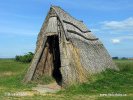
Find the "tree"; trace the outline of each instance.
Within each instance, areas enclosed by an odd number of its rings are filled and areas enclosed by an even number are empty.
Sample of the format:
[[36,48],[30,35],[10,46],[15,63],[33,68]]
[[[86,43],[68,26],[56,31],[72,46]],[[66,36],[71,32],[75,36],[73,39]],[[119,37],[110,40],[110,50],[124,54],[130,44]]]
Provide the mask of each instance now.
[[119,59],[119,57],[112,57],[112,59]]
[[20,55],[21,56],[16,55],[15,60],[21,62],[27,63],[31,62],[34,55],[34,53],[30,52],[28,52],[28,53],[22,56]]

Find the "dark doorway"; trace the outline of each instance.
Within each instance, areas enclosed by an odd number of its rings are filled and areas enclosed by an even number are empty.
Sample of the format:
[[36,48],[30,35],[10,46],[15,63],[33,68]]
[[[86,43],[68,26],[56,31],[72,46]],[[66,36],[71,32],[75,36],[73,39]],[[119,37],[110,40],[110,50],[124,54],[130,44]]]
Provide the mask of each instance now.
[[49,50],[50,54],[51,52],[52,54],[53,59],[51,63],[53,63],[53,67],[52,74],[53,78],[56,80],[57,84],[61,86],[62,84],[62,77],[60,69],[61,65],[60,54],[59,43],[59,39],[57,35],[51,35],[53,36],[48,36]]

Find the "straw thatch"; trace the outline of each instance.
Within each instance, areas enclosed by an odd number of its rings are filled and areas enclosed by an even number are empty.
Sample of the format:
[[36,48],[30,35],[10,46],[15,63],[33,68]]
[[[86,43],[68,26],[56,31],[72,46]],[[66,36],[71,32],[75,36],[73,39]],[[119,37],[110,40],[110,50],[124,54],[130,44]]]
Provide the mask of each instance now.
[[25,77],[24,81],[27,82],[38,79],[41,75],[48,76],[53,76],[57,83],[60,85],[64,86],[80,82],[84,82],[88,79],[89,75],[103,71],[108,68],[113,69],[117,69],[110,56],[100,40],[93,35],[91,31],[87,29],[87,28],[83,22],[77,20],[70,15],[59,7],[55,6],[52,6],[49,11],[45,21],[42,27],[38,36],[36,49],[34,58],[28,71]]

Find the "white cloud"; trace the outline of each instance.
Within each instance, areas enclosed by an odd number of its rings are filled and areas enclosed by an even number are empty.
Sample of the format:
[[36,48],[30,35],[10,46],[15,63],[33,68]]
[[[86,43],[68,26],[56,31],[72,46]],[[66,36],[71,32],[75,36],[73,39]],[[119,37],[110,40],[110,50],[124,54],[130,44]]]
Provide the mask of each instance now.
[[93,28],[89,29],[93,32],[101,32],[101,30],[99,29]]
[[111,41],[113,44],[117,44],[123,41],[128,40],[133,40],[133,35],[130,35],[126,36],[122,36],[111,39]]
[[130,17],[126,19],[121,21],[106,21],[102,23],[103,25],[104,30],[105,29],[109,29],[117,31],[132,31],[133,33],[133,17]]
[[110,41],[114,44],[116,44],[120,43],[120,39],[113,39]]

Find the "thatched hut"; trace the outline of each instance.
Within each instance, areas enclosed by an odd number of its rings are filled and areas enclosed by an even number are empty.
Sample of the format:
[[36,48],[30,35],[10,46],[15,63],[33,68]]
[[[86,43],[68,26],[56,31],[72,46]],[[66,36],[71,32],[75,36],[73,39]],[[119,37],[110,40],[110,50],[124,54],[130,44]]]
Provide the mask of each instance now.
[[35,54],[30,67],[25,77],[24,81],[27,82],[38,79],[41,75],[48,76],[52,76],[56,81],[59,85],[64,86],[72,84],[77,83],[85,82],[88,79],[89,75],[103,71],[108,68],[113,69],[117,69],[117,68],[113,62],[112,59],[105,48],[101,41],[93,35],[91,31],[87,29],[87,28],[83,22],[78,20],[74,18],[66,12],[59,7],[55,6],[52,6],[49,11],[44,23],[43,23],[42,27],[38,36]]

